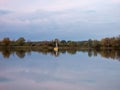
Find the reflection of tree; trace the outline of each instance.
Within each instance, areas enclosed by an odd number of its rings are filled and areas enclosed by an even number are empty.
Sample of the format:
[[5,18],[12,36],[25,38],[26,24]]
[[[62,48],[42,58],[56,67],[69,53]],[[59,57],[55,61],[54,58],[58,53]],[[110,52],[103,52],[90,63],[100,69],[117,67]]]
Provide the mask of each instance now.
[[117,58],[120,62],[120,51],[117,51],[116,56],[116,60]]
[[92,55],[92,50],[90,50],[92,49],[88,50],[88,56],[91,57]]
[[99,53],[102,57],[114,59],[120,60],[120,51],[118,50],[104,49],[106,50],[100,50]]
[[102,57],[110,58],[108,57],[110,57],[109,50],[102,50],[100,53]]
[[67,53],[72,54],[76,54],[77,51],[82,52],[88,52],[88,56],[90,57],[93,56],[97,56],[98,54],[105,58],[109,58],[113,59],[118,60],[120,61],[120,50],[110,49],[88,49],[90,50],[86,49],[80,49],[78,50],[73,48],[69,49],[59,49],[59,51],[57,52],[53,51],[53,49],[41,49],[37,50],[39,49],[35,49],[27,50],[28,49],[17,50],[10,48],[5,48],[7,47],[3,48],[0,48],[0,53],[1,51],[4,58],[9,58],[11,53],[16,52],[16,55],[20,58],[24,58],[26,54],[25,53],[27,53],[29,55],[31,55],[32,50],[33,51],[41,53],[45,55],[48,55],[49,54],[56,57],[60,56],[61,52],[63,54],[67,52]]
[[66,52],[66,50],[62,49],[64,50],[59,50],[60,53],[65,54]]
[[94,56],[98,56],[96,55],[99,54],[103,57],[106,58],[110,58],[114,60],[115,58],[115,60],[119,60],[120,62],[120,51],[119,50],[109,49],[104,49],[100,50],[94,49],[90,49],[92,50],[78,50],[81,52],[88,52],[88,56],[90,57],[94,55]]
[[7,50],[3,50],[2,53],[2,54],[4,57],[5,58],[9,58],[11,53],[11,52]]
[[97,57],[97,50],[95,50],[93,52],[95,57],[96,55]]
[[25,56],[25,51],[21,50],[22,51],[16,51],[16,55],[20,58],[24,58]]
[[42,49],[44,50],[40,50],[36,51],[43,54],[46,55],[50,52],[48,49],[47,49]]
[[66,51],[70,54],[76,54],[76,50],[74,49],[70,49]]

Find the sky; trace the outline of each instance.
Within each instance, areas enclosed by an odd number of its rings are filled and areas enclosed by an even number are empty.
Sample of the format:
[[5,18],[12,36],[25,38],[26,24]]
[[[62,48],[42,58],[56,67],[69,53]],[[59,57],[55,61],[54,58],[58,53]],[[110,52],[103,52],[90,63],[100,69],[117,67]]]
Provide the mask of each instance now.
[[100,39],[106,37],[111,37],[120,35],[120,0],[0,0],[0,39],[1,41],[4,37],[8,37],[14,40],[20,38],[18,37],[23,37],[27,40],[51,40],[57,38],[61,40],[87,40],[91,38],[92,39]]

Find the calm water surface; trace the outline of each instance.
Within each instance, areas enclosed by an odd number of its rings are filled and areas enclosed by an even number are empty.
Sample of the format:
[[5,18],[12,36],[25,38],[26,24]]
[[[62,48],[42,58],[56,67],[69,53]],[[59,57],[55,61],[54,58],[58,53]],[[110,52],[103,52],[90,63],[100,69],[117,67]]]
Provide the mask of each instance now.
[[36,52],[30,52],[32,53],[26,55],[24,58],[20,58],[14,54],[13,54],[8,58],[4,58],[0,52],[0,90],[120,90],[120,64],[119,60],[101,57],[101,55],[93,56],[89,57],[87,53],[82,52],[78,52],[74,55],[66,53],[62,54],[57,57],[53,56],[50,54],[44,55],[40,53]]

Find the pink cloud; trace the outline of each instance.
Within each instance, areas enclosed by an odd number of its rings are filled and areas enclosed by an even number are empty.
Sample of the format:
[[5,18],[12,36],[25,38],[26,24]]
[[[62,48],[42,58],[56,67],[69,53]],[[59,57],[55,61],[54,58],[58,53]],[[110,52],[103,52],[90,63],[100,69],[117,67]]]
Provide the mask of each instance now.
[[111,0],[116,3],[120,3],[120,0]]
[[11,0],[0,0],[0,3],[5,3]]

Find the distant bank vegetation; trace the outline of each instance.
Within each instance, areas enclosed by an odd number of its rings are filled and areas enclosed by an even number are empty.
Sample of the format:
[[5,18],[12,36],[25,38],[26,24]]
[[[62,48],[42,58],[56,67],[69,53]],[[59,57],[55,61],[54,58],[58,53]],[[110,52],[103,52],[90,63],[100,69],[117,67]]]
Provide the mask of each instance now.
[[19,49],[23,48],[21,49],[35,48],[39,50],[39,49],[42,50],[40,49],[49,50],[53,50],[54,46],[55,48],[55,42],[56,44],[57,42],[59,49],[120,49],[120,36],[116,36],[118,37],[110,37],[104,38],[100,40],[94,40],[90,39],[85,41],[74,41],[68,40],[70,41],[55,39],[56,40],[46,41],[27,41],[22,37],[18,38],[20,39],[14,40],[9,40],[11,39],[7,37],[2,39],[1,41],[0,39],[0,45],[1,49],[2,47],[6,48],[6,47],[8,48]]

